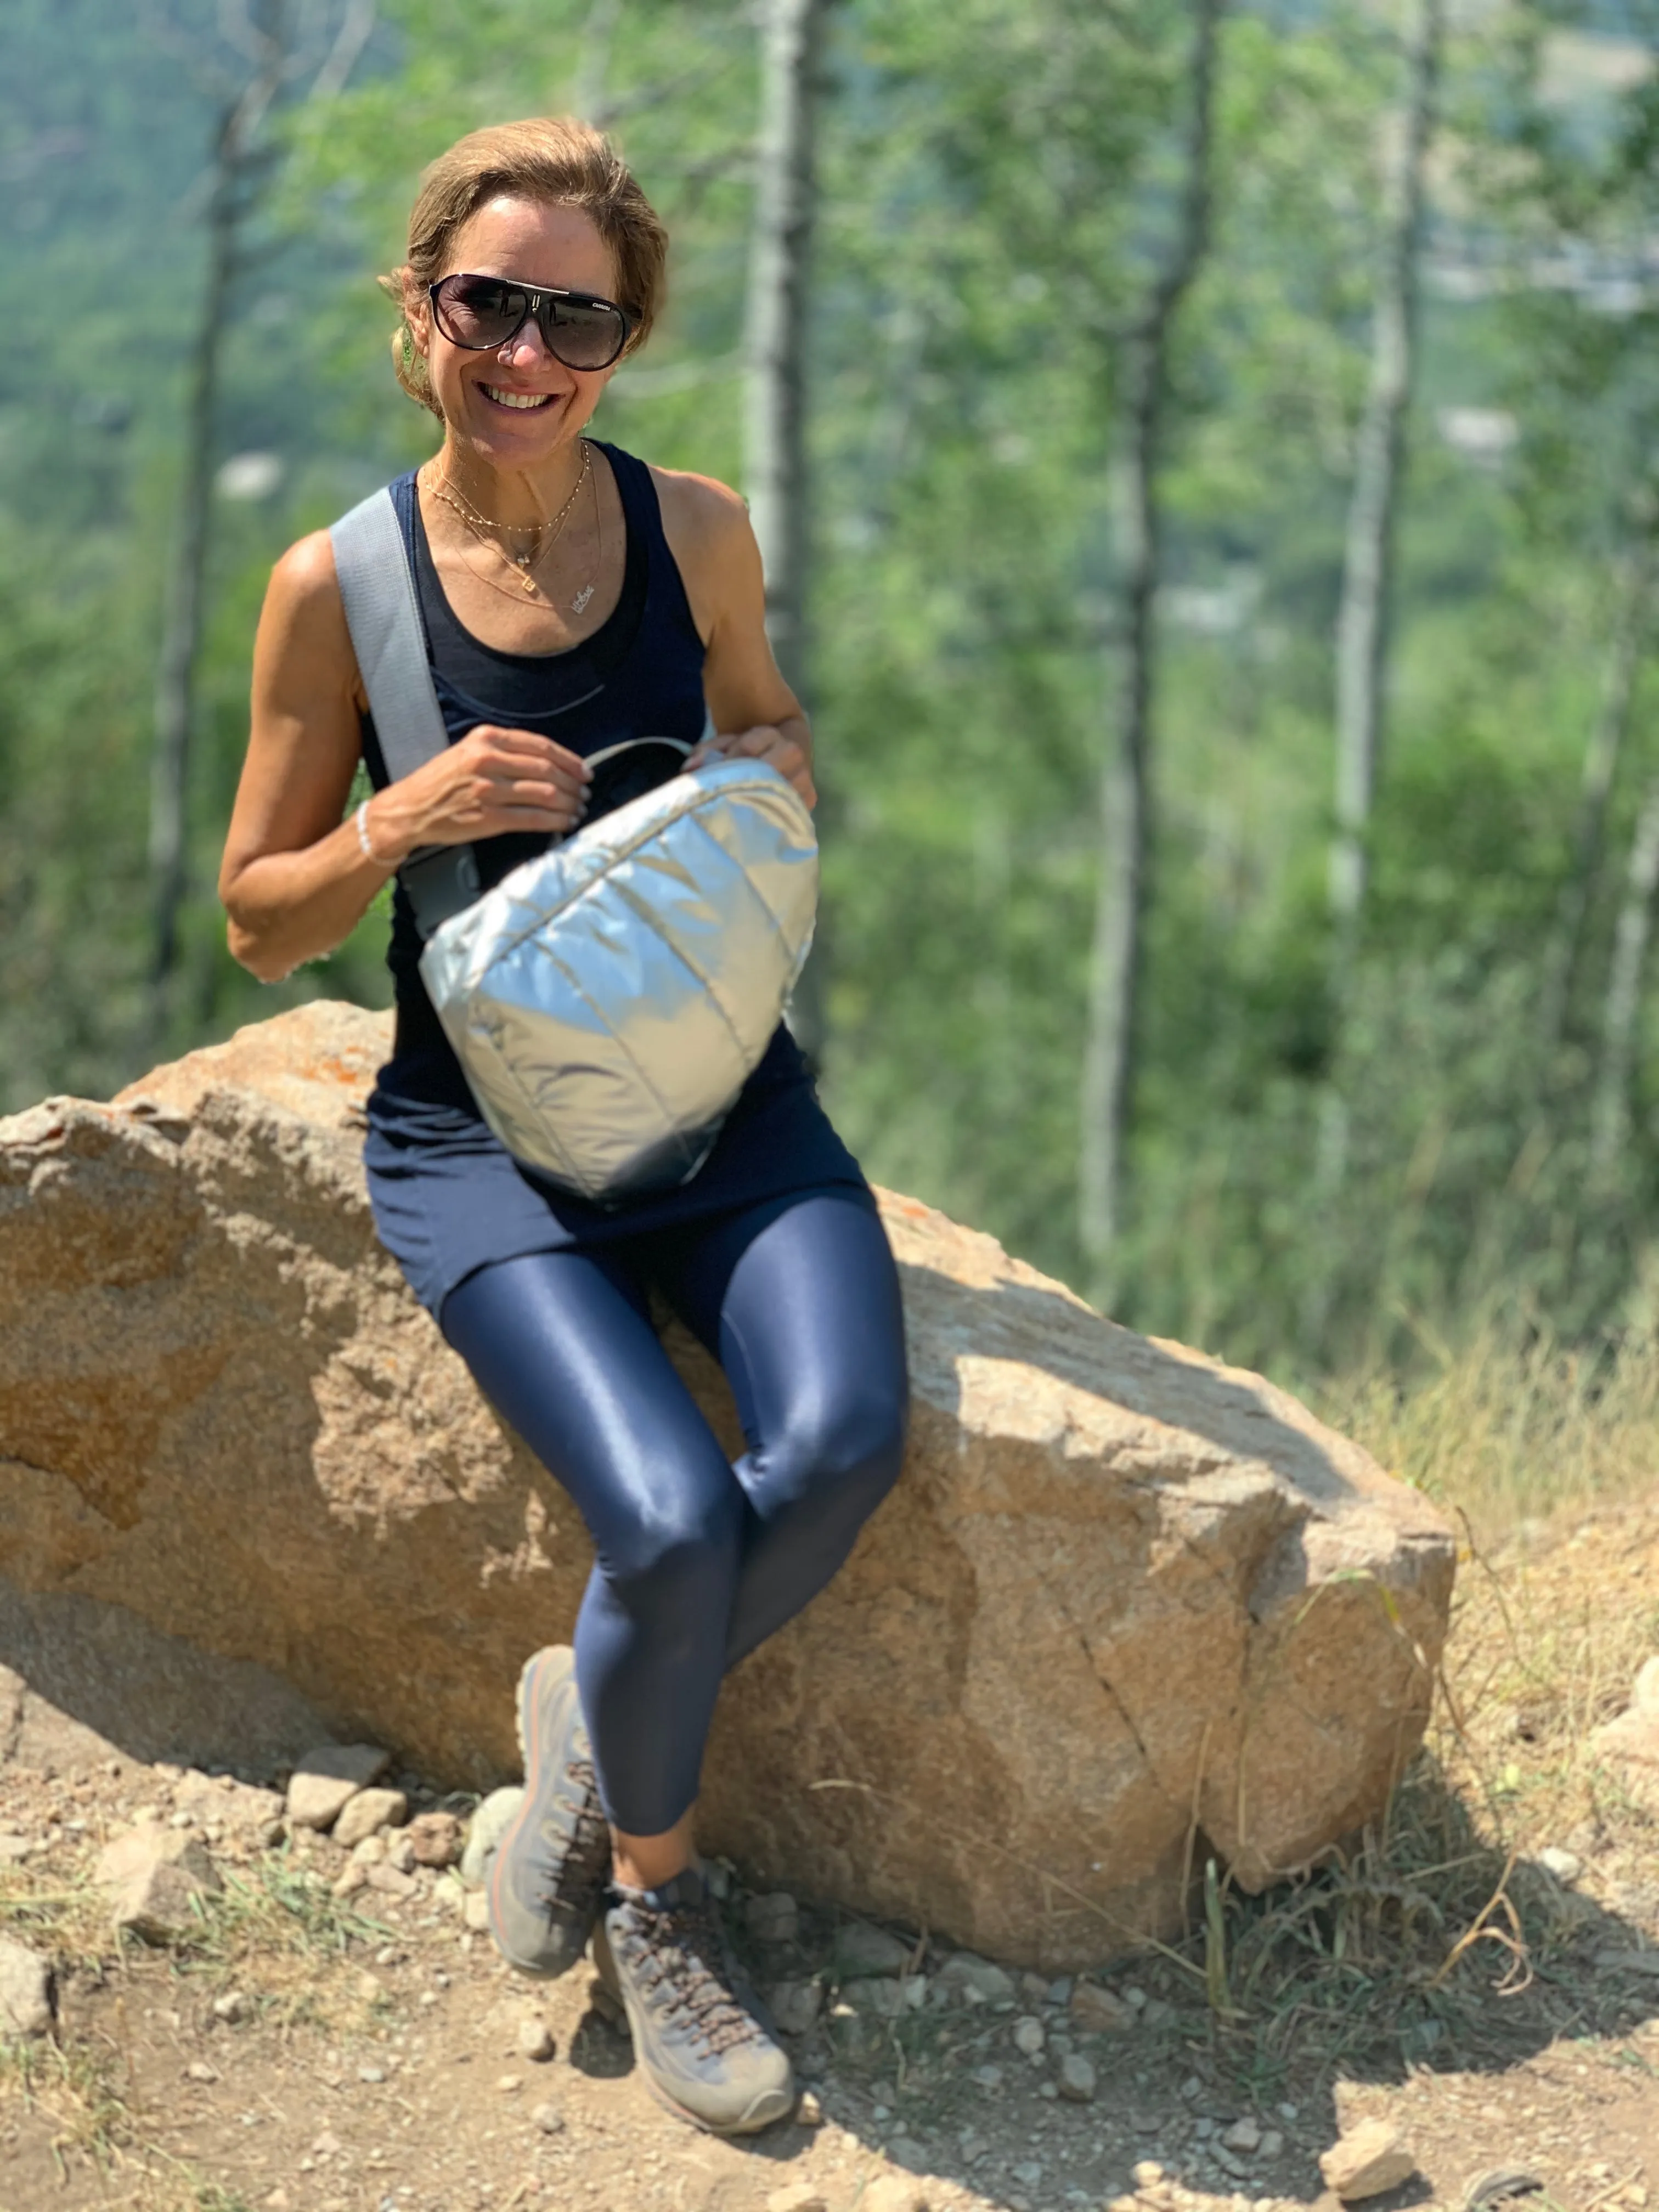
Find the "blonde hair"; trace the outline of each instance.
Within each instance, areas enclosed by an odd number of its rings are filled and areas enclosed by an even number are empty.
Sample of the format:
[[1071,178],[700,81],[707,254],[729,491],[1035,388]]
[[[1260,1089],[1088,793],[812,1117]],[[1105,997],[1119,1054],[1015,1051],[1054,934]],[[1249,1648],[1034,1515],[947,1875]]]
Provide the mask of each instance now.
[[463,137],[426,169],[410,214],[406,264],[379,278],[380,287],[401,308],[391,349],[398,381],[409,396],[437,414],[425,361],[415,345],[407,313],[409,293],[422,295],[440,275],[456,235],[477,210],[493,198],[504,196],[580,209],[589,216],[611,254],[617,273],[617,301],[630,316],[629,353],[643,343],[662,303],[668,237],[659,218],[610,141],[592,125],[573,118],[540,118],[490,126]]

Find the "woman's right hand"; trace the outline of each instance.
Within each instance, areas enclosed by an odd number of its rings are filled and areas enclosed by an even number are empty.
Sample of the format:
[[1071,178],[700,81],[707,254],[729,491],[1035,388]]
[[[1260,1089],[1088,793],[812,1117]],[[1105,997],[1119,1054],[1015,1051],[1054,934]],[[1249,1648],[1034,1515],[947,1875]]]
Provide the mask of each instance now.
[[482,724],[415,772],[377,793],[369,802],[365,821],[374,857],[390,869],[398,866],[422,847],[470,842],[507,832],[568,833],[585,817],[592,772],[584,759],[548,738],[526,731]]

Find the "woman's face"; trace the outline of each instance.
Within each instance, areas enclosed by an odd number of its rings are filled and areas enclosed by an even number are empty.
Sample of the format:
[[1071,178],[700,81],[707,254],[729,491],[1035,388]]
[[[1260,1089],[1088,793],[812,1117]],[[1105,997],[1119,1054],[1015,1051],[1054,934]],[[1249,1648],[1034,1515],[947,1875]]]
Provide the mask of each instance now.
[[[413,340],[428,363],[428,379],[451,438],[470,446],[490,466],[516,471],[532,467],[570,445],[590,417],[616,365],[599,371],[571,370],[550,352],[532,317],[502,349],[471,352],[447,340],[432,319],[429,301],[422,295],[407,303]],[[533,286],[581,291],[615,300],[617,282],[610,252],[589,216],[581,209],[505,197],[486,203],[457,234],[438,276],[460,272],[495,276]],[[513,405],[530,397],[538,404]]]

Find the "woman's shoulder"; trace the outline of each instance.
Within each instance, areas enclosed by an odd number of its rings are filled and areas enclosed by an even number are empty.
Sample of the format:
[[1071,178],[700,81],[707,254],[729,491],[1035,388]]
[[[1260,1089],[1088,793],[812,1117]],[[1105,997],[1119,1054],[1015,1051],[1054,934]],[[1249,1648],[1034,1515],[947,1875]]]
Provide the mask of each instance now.
[[337,674],[356,689],[356,665],[337,578],[331,536],[325,528],[306,535],[289,546],[273,566],[259,626],[262,642],[282,655],[299,654],[314,662],[320,675]]
[[659,501],[664,530],[678,558],[716,562],[731,557],[753,541],[746,501],[738,492],[711,476],[645,463]]

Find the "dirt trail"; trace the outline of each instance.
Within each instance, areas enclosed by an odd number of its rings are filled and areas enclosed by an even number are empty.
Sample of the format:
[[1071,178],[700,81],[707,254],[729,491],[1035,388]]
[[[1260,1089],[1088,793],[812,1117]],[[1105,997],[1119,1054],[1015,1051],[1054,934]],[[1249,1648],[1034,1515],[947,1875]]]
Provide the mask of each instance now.
[[[408,1897],[332,1892],[346,1856],[323,1836],[262,1841],[236,1784],[136,1764],[65,1721],[59,1757],[35,1717],[32,1765],[0,1762],[0,1930],[58,1961],[56,2038],[0,2045],[0,2211],[507,2212],[519,2206],[677,2207],[687,2212],[763,2212],[777,2192],[810,2183],[827,2212],[906,2203],[937,2211],[1079,2212],[1133,2198],[1143,2212],[1260,2212],[1322,2201],[1317,2155],[1361,2116],[1385,2115],[1404,2132],[1419,2172],[1377,2206],[1461,2205],[1484,2174],[1522,2168],[1540,2186],[1524,2203],[1567,2212],[1641,2212],[1659,2201],[1659,1836],[1584,1756],[1588,1725],[1619,1705],[1636,1659],[1659,1647],[1659,1499],[1486,1565],[1466,1565],[1445,1712],[1384,1840],[1268,1900],[1218,1899],[1219,1929],[1166,1957],[1145,1954],[1097,1980],[1120,2000],[1116,2027],[1101,2033],[1070,1986],[1029,1978],[977,2005],[953,1993],[937,1947],[917,1955],[924,2002],[914,2008],[893,1980],[837,1974],[847,1923],[803,1902],[790,1941],[759,1941],[735,1881],[727,1909],[762,1984],[815,1983],[823,2010],[793,2047],[823,2113],[740,2146],[700,2136],[652,2104],[584,1966],[553,1985],[510,1974],[466,1919],[453,1874],[418,1873]],[[142,1818],[203,1832],[228,1884],[189,1942],[166,1951],[111,1940],[89,1875],[101,1842]],[[1067,2057],[1094,2069],[1086,2102],[1059,2093]],[[525,2057],[520,2033],[532,2015],[551,2032],[550,2059]],[[1547,1844],[1579,1862],[1567,1879],[1535,1863]]]

